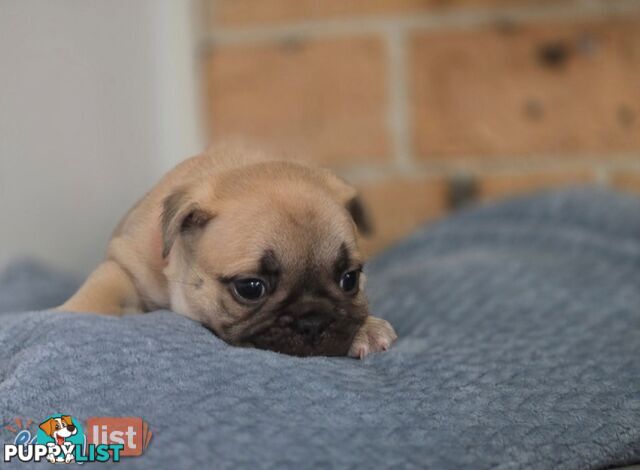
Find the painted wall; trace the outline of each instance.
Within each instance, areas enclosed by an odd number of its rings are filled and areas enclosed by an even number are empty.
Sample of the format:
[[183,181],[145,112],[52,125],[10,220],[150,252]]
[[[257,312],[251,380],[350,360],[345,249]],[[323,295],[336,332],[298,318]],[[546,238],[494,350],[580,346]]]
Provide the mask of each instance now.
[[19,256],[36,256],[56,265],[82,273],[88,272],[102,257],[110,233],[120,217],[153,183],[162,173],[186,156],[198,152],[201,147],[198,129],[197,96],[193,17],[193,4],[188,0],[127,0],[105,1],[64,0],[50,1],[22,0],[0,0],[0,265]]

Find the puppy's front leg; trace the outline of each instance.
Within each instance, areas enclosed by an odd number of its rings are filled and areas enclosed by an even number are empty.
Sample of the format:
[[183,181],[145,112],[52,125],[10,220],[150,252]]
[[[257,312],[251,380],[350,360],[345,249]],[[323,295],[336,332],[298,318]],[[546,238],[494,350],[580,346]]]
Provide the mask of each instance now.
[[369,316],[357,332],[348,354],[351,357],[362,359],[367,355],[371,353],[387,350],[397,339],[397,335],[390,323],[385,320],[375,317]]
[[141,302],[136,288],[130,276],[119,264],[112,260],[108,260],[99,265],[75,294],[56,310],[71,312],[85,312],[109,314],[119,316],[132,309],[141,309]]

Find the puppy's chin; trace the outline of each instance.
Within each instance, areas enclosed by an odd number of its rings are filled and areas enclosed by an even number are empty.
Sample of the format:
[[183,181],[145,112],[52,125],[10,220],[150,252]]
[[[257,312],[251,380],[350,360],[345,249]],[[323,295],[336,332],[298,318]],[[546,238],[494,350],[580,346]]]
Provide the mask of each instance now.
[[313,340],[299,333],[288,324],[280,322],[276,322],[271,326],[262,331],[247,338],[242,343],[246,346],[250,346],[260,349],[270,350],[285,354],[302,357],[313,356],[346,356],[357,332],[363,321],[351,319],[346,319],[335,322]]

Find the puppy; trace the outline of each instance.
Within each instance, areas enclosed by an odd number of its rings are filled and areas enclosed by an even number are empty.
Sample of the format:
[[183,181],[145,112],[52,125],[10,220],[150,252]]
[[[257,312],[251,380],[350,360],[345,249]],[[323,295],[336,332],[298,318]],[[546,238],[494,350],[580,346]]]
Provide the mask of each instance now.
[[[59,418],[52,418],[40,424],[40,429],[54,439],[56,445],[62,447],[65,443],[67,438],[77,433],[77,430],[70,416],[62,416]],[[69,453],[64,459],[64,463],[69,463],[75,459],[73,454]],[[56,461],[55,457],[50,453],[47,457],[50,463],[55,463]],[[59,461],[63,461],[61,456]]]
[[329,171],[297,163],[272,159],[243,148],[220,147],[184,161],[171,171],[127,213],[114,232],[109,244],[105,261],[93,272],[76,294],[60,307],[62,311],[103,313],[116,315],[167,308],[200,322],[229,344],[267,349],[298,356],[318,355],[363,357],[370,353],[388,349],[397,337],[389,322],[369,315],[364,292],[363,258],[358,248],[357,230],[368,231],[367,221],[355,189]]

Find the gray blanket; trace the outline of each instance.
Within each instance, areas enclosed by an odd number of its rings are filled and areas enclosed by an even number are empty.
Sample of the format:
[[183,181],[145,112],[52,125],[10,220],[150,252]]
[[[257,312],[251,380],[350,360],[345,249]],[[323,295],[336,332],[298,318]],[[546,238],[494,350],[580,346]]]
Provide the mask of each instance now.
[[0,422],[18,416],[39,419],[60,411],[84,419],[90,416],[143,416],[155,434],[145,455],[123,461],[124,468],[367,468],[375,467],[420,468],[596,468],[640,462],[640,200],[607,192],[579,190],[525,198],[490,207],[466,211],[419,232],[368,265],[368,290],[374,313],[391,321],[401,338],[392,350],[360,361],[346,358],[300,358],[228,346],[194,322],[167,311],[116,319],[103,316],[16,311],[39,309],[59,302],[77,285],[74,280],[31,264],[15,264],[0,280],[0,322]]

